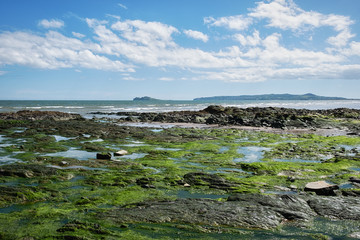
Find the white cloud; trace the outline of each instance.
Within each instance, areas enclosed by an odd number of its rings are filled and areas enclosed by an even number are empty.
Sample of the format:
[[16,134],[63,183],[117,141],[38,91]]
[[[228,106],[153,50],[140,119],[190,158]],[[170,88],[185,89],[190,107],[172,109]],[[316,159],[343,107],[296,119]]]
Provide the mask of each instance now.
[[80,33],[74,32],[72,32],[72,35],[78,38],[84,38],[85,36],[85,35]]
[[239,41],[241,45],[246,46],[255,46],[259,45],[261,41],[259,33],[257,30],[255,30],[252,36],[246,36],[242,34],[238,34],[234,35],[235,40]]
[[124,5],[120,3],[118,3],[118,6],[124,9],[128,9],[127,6]]
[[184,34],[191,38],[192,38],[203,41],[203,42],[207,42],[209,39],[209,37],[205,34],[201,32],[192,30],[183,30]]
[[40,21],[38,25],[44,28],[62,28],[64,26],[64,22],[60,20],[51,19],[51,20],[44,19]]
[[77,39],[67,37],[57,32],[51,31],[44,36],[39,36],[34,34],[23,32],[5,32],[0,34],[0,65],[11,65],[15,64],[29,66],[37,68],[51,69],[79,67],[103,70],[120,71],[133,71],[130,65],[125,64],[118,60],[111,60],[104,56],[98,55],[95,53],[99,48],[98,44],[90,43],[84,43]]
[[[175,36],[180,33],[176,27],[160,22],[112,18],[108,21],[103,21],[96,19],[86,19],[87,25],[94,33],[85,40],[83,34],[72,32],[73,37],[66,36],[56,31],[49,31],[44,34],[21,31],[0,33],[0,66],[11,65],[22,65],[45,69],[72,68],[84,68],[123,72],[124,73],[134,72],[137,68],[148,67],[157,68],[162,71],[167,68],[182,70],[186,75],[186,79],[205,79],[236,82],[254,82],[275,79],[358,79],[360,66],[350,59],[360,56],[360,43],[355,41],[349,42],[355,35],[351,33],[350,26],[353,22],[347,17],[336,15],[326,15],[315,12],[307,12],[301,9],[291,1],[276,0],[271,2],[259,2],[255,9],[250,9],[248,15],[229,16],[215,19],[210,17],[203,20],[210,26],[224,27],[231,30],[245,30],[237,33],[231,31],[225,42],[229,44],[216,51],[207,51],[197,48],[184,47],[176,41]],[[311,45],[318,39],[296,33],[311,28],[313,32],[320,27],[330,27],[334,34],[329,34],[322,43],[323,47],[307,49],[303,45],[291,46],[286,46],[287,34],[293,34],[296,38],[305,37],[300,41],[311,41]],[[192,30],[183,30],[184,35],[203,41],[204,45],[210,37],[204,33]],[[267,26],[272,27],[263,32],[253,29],[247,29],[252,24],[265,24],[261,19],[265,19]],[[145,80],[145,78],[137,78],[130,75],[124,75],[122,79],[131,81],[136,80]],[[159,80],[166,81],[175,80],[169,77],[160,77]],[[219,47],[223,39],[219,39]],[[262,29],[260,25],[256,29]]]
[[242,15],[239,15],[235,16],[221,17],[216,19],[212,17],[208,17],[204,18],[204,22],[205,24],[209,24],[210,26],[225,27],[234,30],[242,30],[246,29],[251,25],[252,21],[252,19],[244,16]]
[[349,40],[350,39],[354,37],[355,37],[355,35],[351,33],[348,29],[344,29],[346,30],[341,31],[337,36],[329,37],[327,41],[332,45],[336,47],[342,47],[346,46]]
[[169,77],[162,77],[158,79],[161,81],[173,81],[176,79]]
[[309,28],[332,27],[339,34],[328,38],[328,43],[336,47],[342,47],[346,45],[349,40],[355,36],[350,30],[350,26],[355,23],[349,17],[340,15],[330,14],[327,15],[312,11],[305,11],[297,6],[292,0],[275,0],[269,3],[263,2],[257,3],[257,7],[251,10],[248,16],[255,18],[268,20],[268,26],[278,28],[283,30],[302,31],[306,30]]

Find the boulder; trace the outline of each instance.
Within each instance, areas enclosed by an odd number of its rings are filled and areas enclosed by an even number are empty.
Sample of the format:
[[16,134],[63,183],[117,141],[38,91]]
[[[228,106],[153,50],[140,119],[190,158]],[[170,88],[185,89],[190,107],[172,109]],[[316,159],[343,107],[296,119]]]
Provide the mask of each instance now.
[[339,186],[330,184],[325,181],[318,181],[316,182],[311,182],[307,184],[306,185],[304,191],[314,192],[318,195],[329,196],[336,196],[336,193],[333,191],[339,189]]
[[129,154],[128,153],[128,151],[124,150],[120,150],[116,152],[115,151],[114,156],[121,156]]
[[101,153],[97,153],[96,158],[98,159],[102,159],[107,160],[111,159],[112,156],[111,153],[107,152],[103,152]]

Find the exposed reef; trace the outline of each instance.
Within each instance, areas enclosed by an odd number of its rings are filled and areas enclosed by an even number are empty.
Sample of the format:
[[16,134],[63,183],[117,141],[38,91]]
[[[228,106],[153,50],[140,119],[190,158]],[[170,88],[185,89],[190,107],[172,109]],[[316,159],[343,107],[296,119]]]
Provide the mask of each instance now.
[[347,129],[349,134],[360,135],[360,110],[343,108],[324,110],[295,109],[271,107],[261,108],[257,107],[247,108],[225,107],[213,105],[199,111],[180,111],[160,113],[146,113],[122,112],[112,113],[96,112],[92,114],[116,115],[125,116],[117,121],[140,122],[155,122],[178,123],[213,124],[225,126],[240,126],[263,127],[286,129],[328,129],[330,128]]
[[[230,125],[229,119],[239,113],[245,119],[257,121],[267,118],[275,120],[283,114],[294,114],[296,119],[307,119],[307,127],[329,126],[356,130],[359,126],[358,110],[343,109],[316,111],[301,110],[259,109],[246,110],[211,106],[199,112],[185,112],[163,113],[170,119],[177,114],[176,122],[188,115],[190,122],[197,117],[225,120],[226,129],[213,124],[211,128],[164,128],[123,126],[114,118],[93,119],[53,112],[46,116],[46,112],[4,113],[0,122],[0,239],[333,239],[353,239],[360,230],[360,139],[357,135],[327,136],[306,133],[286,134],[283,129],[278,133],[242,130]],[[144,121],[152,121],[160,113],[143,114]],[[286,124],[291,117],[284,115],[282,120]],[[141,121],[141,113],[136,117],[134,121]]]

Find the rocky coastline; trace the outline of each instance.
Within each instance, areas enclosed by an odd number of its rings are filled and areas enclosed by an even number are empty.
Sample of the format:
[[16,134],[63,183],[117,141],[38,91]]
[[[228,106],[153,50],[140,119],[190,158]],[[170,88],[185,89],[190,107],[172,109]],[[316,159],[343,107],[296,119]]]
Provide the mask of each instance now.
[[349,134],[360,135],[360,129],[359,124],[351,124],[352,120],[360,120],[360,110],[343,108],[324,110],[318,110],[296,109],[270,107],[262,108],[256,107],[248,108],[226,107],[216,105],[212,105],[200,111],[180,111],[160,113],[144,112],[140,113],[132,112],[119,112],[115,113],[97,112],[92,112],[92,114],[103,115],[112,115],[123,116],[117,121],[130,122],[151,122],[174,123],[214,124],[222,126],[238,126],[261,127],[267,127],[277,129],[328,129],[332,128],[347,129]]
[[[230,107],[210,106],[203,110],[194,112],[149,113],[115,113],[123,118],[84,119],[80,115],[57,112],[24,111],[0,114],[0,223],[0,238],[5,239],[130,239],[135,237],[141,239],[178,239],[178,233],[191,239],[230,239],[243,238],[261,239],[265,237],[273,239],[330,239],[334,238],[355,239],[360,235],[360,141],[359,137],[360,111],[351,109],[320,110],[316,111],[273,108],[257,108],[241,109]],[[263,127],[278,129],[346,129],[347,135],[326,137],[309,132],[296,134],[236,129],[240,126]],[[163,122],[215,124],[213,128],[151,128],[122,126],[121,122]],[[16,233],[10,229],[19,229]]]

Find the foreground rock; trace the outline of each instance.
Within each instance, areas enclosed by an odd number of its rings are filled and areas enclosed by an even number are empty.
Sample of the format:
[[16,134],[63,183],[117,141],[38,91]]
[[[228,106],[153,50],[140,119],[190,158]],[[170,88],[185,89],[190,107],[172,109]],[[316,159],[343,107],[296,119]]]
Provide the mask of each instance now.
[[136,205],[135,207],[126,206],[103,213],[98,216],[114,221],[118,224],[129,223],[147,222],[156,223],[176,223],[197,224],[215,226],[220,226],[268,229],[275,228],[286,222],[291,221],[295,223],[303,224],[316,216],[326,217],[338,219],[360,220],[360,199],[349,197],[322,197],[287,195],[270,195],[248,194],[241,194],[229,197],[227,202],[204,199],[180,199],[173,201],[148,202]]

